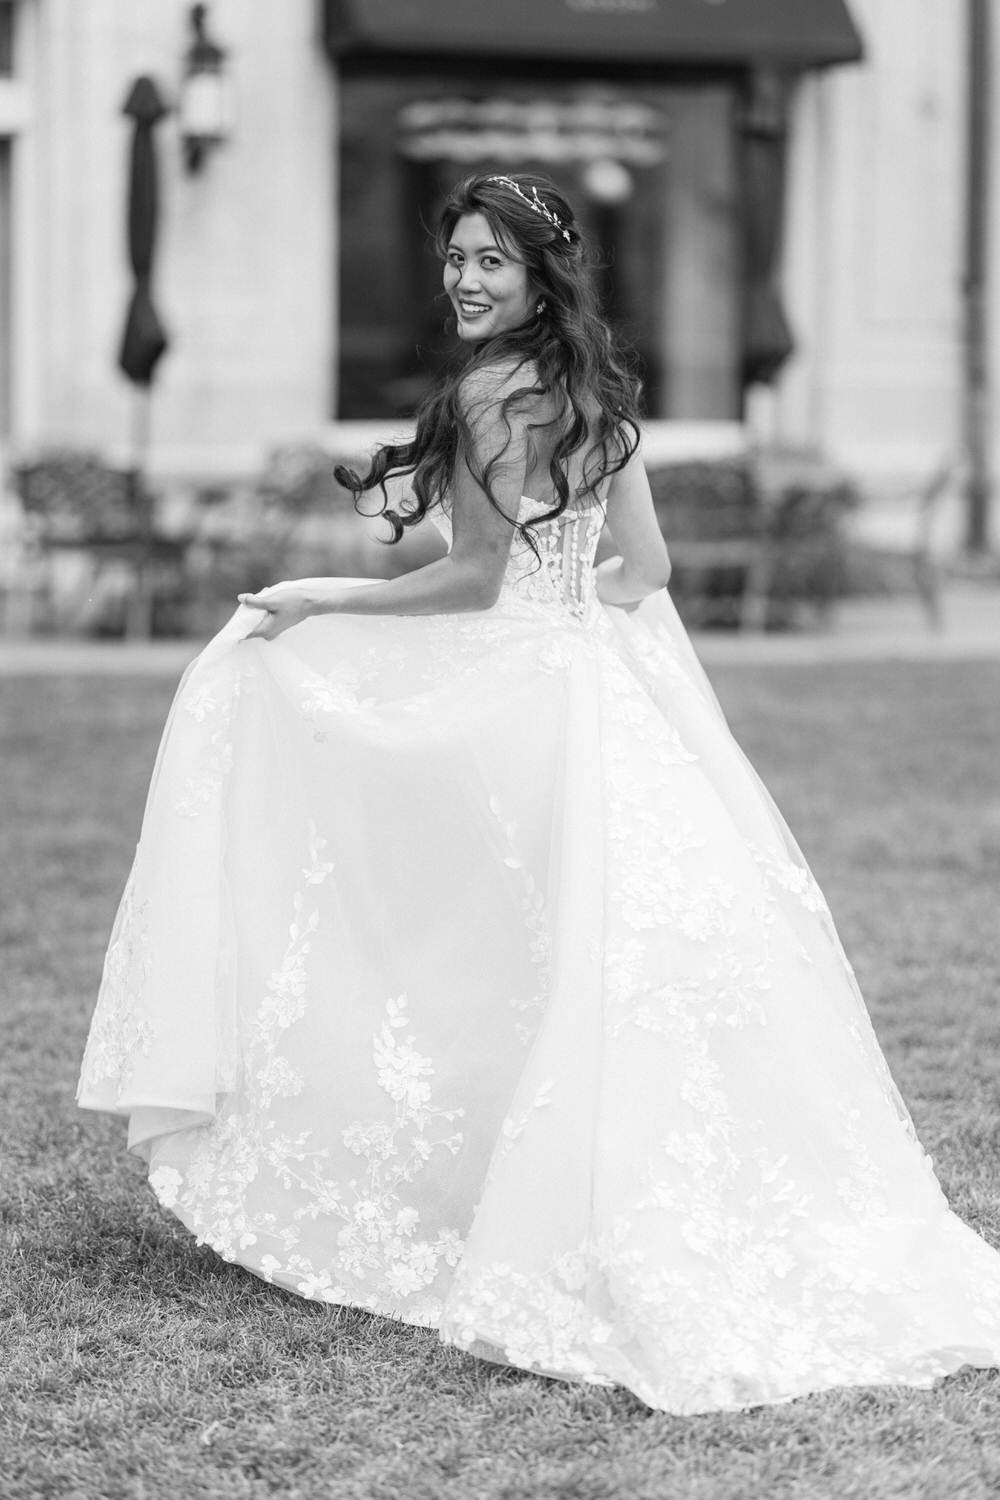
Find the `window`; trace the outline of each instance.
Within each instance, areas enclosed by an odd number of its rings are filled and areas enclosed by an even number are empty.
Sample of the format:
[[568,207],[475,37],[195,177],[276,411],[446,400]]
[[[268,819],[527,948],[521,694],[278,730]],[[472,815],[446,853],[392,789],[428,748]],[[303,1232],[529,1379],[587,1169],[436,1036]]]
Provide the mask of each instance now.
[[728,84],[593,84],[494,77],[483,80],[384,71],[341,76],[340,327],[338,331],[338,416],[344,419],[409,415],[455,342],[444,329],[447,307],[441,295],[441,268],[430,247],[431,231],[448,188],[472,171],[541,170],[568,192],[605,259],[601,288],[608,314],[641,362],[649,416],[728,419],[739,415],[738,363],[740,271],[733,93]]

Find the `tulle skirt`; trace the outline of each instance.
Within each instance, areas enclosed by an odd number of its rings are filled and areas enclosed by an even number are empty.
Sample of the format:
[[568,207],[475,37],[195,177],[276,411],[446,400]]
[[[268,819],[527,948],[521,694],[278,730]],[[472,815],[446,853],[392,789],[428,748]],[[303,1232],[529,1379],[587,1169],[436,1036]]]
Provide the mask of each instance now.
[[651,1407],[685,1413],[780,1401],[838,1385],[929,1383],[964,1364],[1000,1364],[1000,1256],[950,1212],[888,1072],[823,898],[781,818],[731,736],[666,593],[629,610],[593,606],[583,620],[525,601],[470,615],[313,618],[271,643],[241,639],[256,616],[241,609],[184,675],[163,736],[135,861],[118,913],[82,1072],[79,1103],[124,1115],[160,1202],[223,1257],[292,1292],[429,1326],[471,1353],[564,1379],[626,1386]]

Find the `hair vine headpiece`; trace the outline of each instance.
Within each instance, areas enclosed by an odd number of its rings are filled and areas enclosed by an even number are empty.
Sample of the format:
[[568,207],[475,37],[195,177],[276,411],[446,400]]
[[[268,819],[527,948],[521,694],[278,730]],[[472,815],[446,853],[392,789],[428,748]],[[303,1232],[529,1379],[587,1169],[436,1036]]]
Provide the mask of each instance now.
[[554,212],[546,206],[539,196],[537,189],[532,185],[530,199],[514,179],[503,175],[495,175],[487,178],[487,181],[497,183],[510,189],[527,204],[530,209],[544,217],[559,231],[567,242],[571,242],[571,234]]

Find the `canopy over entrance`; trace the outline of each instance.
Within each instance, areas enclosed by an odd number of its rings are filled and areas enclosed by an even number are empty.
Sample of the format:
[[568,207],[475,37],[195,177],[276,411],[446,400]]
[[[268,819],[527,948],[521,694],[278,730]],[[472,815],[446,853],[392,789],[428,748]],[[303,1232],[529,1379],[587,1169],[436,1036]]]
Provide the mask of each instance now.
[[489,57],[647,69],[671,64],[693,66],[738,66],[763,60],[795,66],[819,66],[857,61],[863,56],[860,38],[843,0],[453,0],[324,0],[325,42],[334,56],[376,57]]

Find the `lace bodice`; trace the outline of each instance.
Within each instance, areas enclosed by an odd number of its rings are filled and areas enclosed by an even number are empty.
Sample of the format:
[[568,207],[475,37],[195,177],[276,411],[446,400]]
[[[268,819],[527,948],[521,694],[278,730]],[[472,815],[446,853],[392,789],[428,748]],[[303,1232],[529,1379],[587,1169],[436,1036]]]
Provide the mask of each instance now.
[[[582,620],[594,605],[596,597],[593,563],[604,520],[602,507],[592,505],[584,509],[566,511],[557,519],[545,522],[533,529],[541,559],[537,561],[531,548],[518,533],[514,534],[498,603],[502,605],[520,602],[552,607]],[[549,503],[522,496],[518,519],[523,521],[551,509]],[[452,539],[451,515],[447,508],[436,508],[429,514],[450,547]]]

